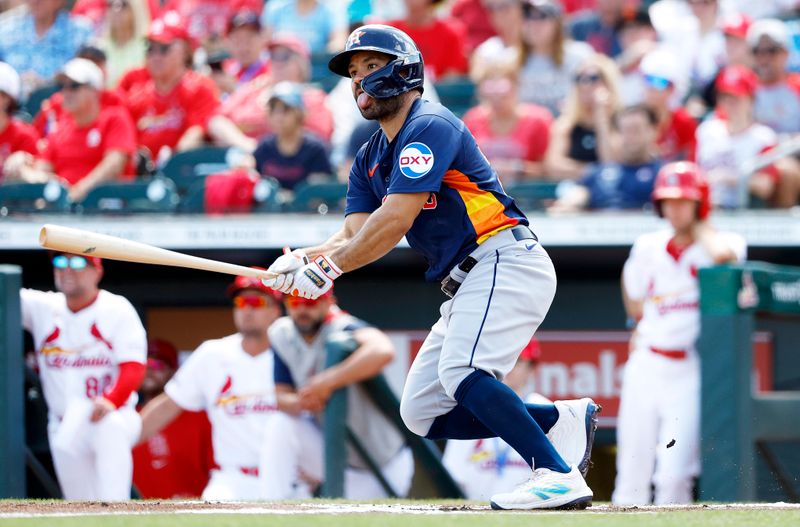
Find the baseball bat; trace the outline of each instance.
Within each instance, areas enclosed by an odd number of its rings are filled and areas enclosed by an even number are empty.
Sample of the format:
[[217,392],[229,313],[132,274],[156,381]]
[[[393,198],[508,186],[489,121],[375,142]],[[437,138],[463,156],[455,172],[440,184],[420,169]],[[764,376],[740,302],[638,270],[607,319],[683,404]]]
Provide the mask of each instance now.
[[73,254],[91,256],[121,261],[189,268],[235,275],[241,275],[267,279],[277,275],[268,271],[192,256],[147,244],[79,229],[50,224],[46,224],[41,229],[39,235],[39,244],[44,248]]

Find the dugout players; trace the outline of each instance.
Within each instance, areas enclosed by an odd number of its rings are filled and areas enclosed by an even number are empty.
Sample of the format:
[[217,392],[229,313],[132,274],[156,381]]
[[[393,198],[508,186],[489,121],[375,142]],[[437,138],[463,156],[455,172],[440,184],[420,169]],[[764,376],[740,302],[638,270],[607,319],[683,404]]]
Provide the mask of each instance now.
[[657,176],[653,196],[656,211],[669,222],[670,228],[638,237],[623,270],[623,299],[628,316],[637,323],[631,341],[631,353],[623,374],[617,430],[617,479],[612,499],[615,504],[681,504],[691,502],[694,479],[699,473],[700,381],[700,362],[695,345],[700,330],[698,268],[745,260],[746,243],[740,235],[715,230],[708,222],[710,210],[709,184],[698,166],[690,162],[675,162],[664,166]]
[[233,319],[238,333],[219,339],[206,341],[193,352],[165,387],[164,391],[141,410],[142,428],[141,441],[146,441],[179,415],[182,410],[196,411],[205,410],[211,423],[214,457],[219,469],[212,471],[211,478],[202,495],[203,499],[228,501],[259,499],[259,453],[263,445],[262,439],[265,426],[276,410],[274,385],[271,381],[273,376],[273,358],[266,330],[281,314],[279,295],[256,279],[239,275],[227,290],[233,305]]
[[98,285],[103,276],[103,265],[99,258],[57,253],[51,256],[57,292],[45,292],[29,289],[21,289],[22,326],[33,335],[39,373],[48,410],[48,436],[57,477],[65,499],[114,501],[130,499],[133,463],[131,449],[139,434],[140,422],[135,411],[136,391],[145,375],[146,334],[136,311],[124,297],[100,289]]

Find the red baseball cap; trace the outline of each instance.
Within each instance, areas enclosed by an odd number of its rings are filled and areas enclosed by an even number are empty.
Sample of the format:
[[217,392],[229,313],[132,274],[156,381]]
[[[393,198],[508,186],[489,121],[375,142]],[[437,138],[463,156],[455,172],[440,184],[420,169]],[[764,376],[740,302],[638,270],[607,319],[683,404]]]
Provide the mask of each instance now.
[[723,93],[738,96],[743,96],[754,97],[756,91],[758,86],[758,79],[755,73],[750,69],[741,65],[733,65],[725,68],[719,75],[716,81],[716,88],[718,93]]
[[723,34],[733,36],[745,40],[749,29],[752,24],[752,19],[746,15],[738,13],[735,13],[722,20],[721,27]]
[[164,44],[169,44],[177,40],[183,40],[194,46],[193,40],[188,32],[186,20],[176,11],[172,10],[164,13],[160,17],[153,20],[150,25],[147,36],[147,40]]
[[[230,298],[234,297],[244,290],[249,289],[255,290],[263,293],[271,297],[277,302],[281,302],[283,296],[282,293],[264,285],[259,278],[247,276],[237,276],[232,284],[230,284],[227,289],[227,293]],[[252,266],[251,269],[266,270],[265,268]]]
[[[160,363],[174,369],[178,369],[178,349],[171,343],[162,339],[149,339],[147,356],[148,360],[148,367],[155,369],[159,369]],[[157,364],[151,364],[151,361],[155,362]]]
[[270,40],[268,44],[268,49],[272,52],[275,47],[284,47],[301,56],[308,61],[311,55],[309,47],[307,43],[293,34],[285,33],[279,33]]
[[537,362],[541,357],[541,348],[539,342],[534,336],[522,351],[518,359],[530,362]]

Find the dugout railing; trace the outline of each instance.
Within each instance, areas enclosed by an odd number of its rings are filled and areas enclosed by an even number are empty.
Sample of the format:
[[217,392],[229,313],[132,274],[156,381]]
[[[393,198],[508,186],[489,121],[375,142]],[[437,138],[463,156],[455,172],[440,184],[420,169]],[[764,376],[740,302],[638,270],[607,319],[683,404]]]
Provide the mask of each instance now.
[[766,445],[770,442],[800,440],[800,391],[756,392],[752,376],[753,356],[752,336],[756,314],[775,316],[800,316],[800,268],[752,262],[739,265],[714,267],[699,271],[700,294],[701,332],[697,347],[702,360],[701,455],[700,499],[704,501],[755,501],[757,497],[757,464],[760,455],[791,500],[797,501],[797,496],[779,458],[771,454]]
[[[325,465],[325,479],[319,492],[322,497],[337,498],[345,497],[344,486],[344,475],[346,467],[346,448],[349,443],[376,476],[389,497],[397,497],[397,493],[382,475],[379,467],[347,424],[347,386],[333,393],[325,409],[323,426]],[[463,492],[442,464],[440,451],[434,442],[416,435],[409,431],[402,421],[399,411],[399,401],[382,374],[361,383],[375,404],[404,436],[415,457],[417,469],[423,470],[435,488],[438,496],[448,498],[463,498]],[[355,339],[347,332],[331,335],[326,344],[326,368],[333,366],[348,357],[358,346]]]

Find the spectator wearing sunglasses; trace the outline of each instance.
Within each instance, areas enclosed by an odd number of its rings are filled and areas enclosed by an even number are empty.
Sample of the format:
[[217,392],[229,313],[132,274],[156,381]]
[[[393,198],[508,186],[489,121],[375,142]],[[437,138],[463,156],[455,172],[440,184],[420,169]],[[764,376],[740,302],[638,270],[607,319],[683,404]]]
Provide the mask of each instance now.
[[56,130],[48,136],[47,143],[35,161],[28,159],[19,169],[17,175],[19,179],[29,182],[41,182],[53,179],[59,180],[69,188],[69,196],[72,201],[79,202],[96,186],[108,181],[133,178],[135,173],[131,160],[136,148],[135,128],[125,108],[120,106],[102,106],[101,95],[104,84],[103,74],[99,67],[87,59],[77,58],[68,62],[57,78],[63,97],[62,105],[65,111]]
[[60,253],[51,254],[56,292],[21,289],[22,326],[32,334],[43,392],[48,409],[48,437],[56,473],[64,498],[70,500],[116,501],[130,499],[133,464],[131,451],[139,432],[139,420],[135,410],[137,398],[136,391],[144,377],[147,346],[145,331],[136,311],[127,299],[98,287],[105,271],[100,258]]
[[[203,499],[225,501],[260,499],[259,471],[260,453],[264,446],[263,435],[268,422],[276,415],[275,389],[272,381],[274,365],[267,330],[281,315],[280,293],[264,286],[258,278],[238,276],[226,291],[232,302],[234,326],[238,332],[225,337],[204,342],[187,359],[165,386],[164,392],[153,399],[141,410],[142,430],[140,441],[146,442],[185,411],[205,411],[211,423],[214,458],[219,468],[212,470],[210,480],[201,494]],[[264,472],[265,476],[272,477],[272,467]]]
[[[182,411],[176,418],[147,441],[139,444],[133,450],[133,481],[142,499],[183,499],[200,497],[209,480],[211,470],[215,468],[211,435],[211,426],[205,411]],[[177,348],[170,342],[163,339],[148,339],[147,370],[139,391],[139,409],[164,392],[165,385],[177,371],[179,365]]]
[[582,62],[593,55],[593,50],[588,44],[567,39],[564,32],[563,21],[563,13],[559,4],[553,0],[524,0],[524,9],[523,39],[521,55],[520,96],[523,102],[533,103],[548,108],[555,117],[563,110],[564,101],[570,89],[575,72]]
[[[263,472],[269,474],[262,481],[265,499],[281,499],[310,496],[297,494],[294,489],[306,483],[308,492],[324,478],[323,441],[319,418],[333,392],[346,387],[348,400],[347,426],[359,440],[397,496],[405,496],[409,490],[413,473],[413,458],[400,433],[357,383],[377,375],[394,359],[395,349],[387,335],[363,321],[341,311],[331,290],[314,300],[287,295],[284,300],[288,316],[279,319],[269,328],[269,337],[275,356],[274,378],[279,412],[268,424],[264,438]],[[348,448],[344,484],[344,496],[349,499],[374,499],[388,495],[363,458]],[[339,364],[326,368],[326,342],[333,336],[342,332],[350,333],[358,345],[357,349]],[[304,474],[303,481],[298,481],[298,474]]]
[[269,53],[269,74],[260,76],[246,83],[233,93],[223,102],[220,113],[229,119],[248,137],[258,139],[272,132],[266,110],[273,86],[284,81],[302,84],[303,104],[306,110],[304,125],[305,130],[314,134],[324,141],[329,141],[333,132],[333,117],[326,105],[326,93],[321,89],[309,83],[311,72],[311,55],[308,46],[297,37],[287,34],[278,34],[269,41],[267,48]]
[[593,53],[593,56],[578,67],[573,79],[573,84],[565,102],[563,114],[551,125],[550,141],[545,161],[545,172],[551,178],[576,180],[582,177],[587,167],[593,163],[604,163],[613,161],[614,155],[611,133],[612,117],[620,107],[619,86],[619,71],[613,60],[603,55]]
[[755,99],[755,117],[757,121],[768,126],[780,134],[791,134],[800,132],[800,74],[794,74],[787,71],[790,42],[789,34],[785,23],[776,19],[762,19],[754,22],[747,33],[747,40],[754,57],[754,70],[758,77],[759,83]]
[[657,140],[660,158],[665,162],[683,160],[694,160],[696,144],[695,137],[697,122],[691,114],[679,103],[678,86],[683,84],[682,71],[674,55],[663,49],[657,49],[645,56],[640,66],[640,72],[644,88],[644,103],[652,109],[657,117]]

